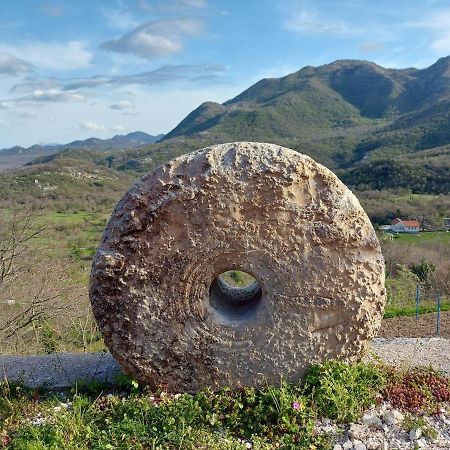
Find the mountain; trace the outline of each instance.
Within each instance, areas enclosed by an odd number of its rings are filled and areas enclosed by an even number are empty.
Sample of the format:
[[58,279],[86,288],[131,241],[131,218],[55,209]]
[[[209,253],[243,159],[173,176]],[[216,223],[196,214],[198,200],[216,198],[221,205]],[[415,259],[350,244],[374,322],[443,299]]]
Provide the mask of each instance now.
[[161,139],[165,135],[161,134],[154,136],[143,132],[138,131],[123,135],[116,135],[109,139],[89,138],[85,140],[77,140],[66,144],[34,145],[27,148],[16,146],[10,148],[0,149],[0,168],[11,168],[18,167],[38,157],[51,155],[65,149],[97,150],[101,151],[114,150],[127,150],[154,143]]
[[367,61],[342,60],[318,67],[309,66],[285,77],[261,80],[234,98],[222,104],[207,101],[193,111],[161,140],[165,141],[196,138],[212,142],[220,142],[240,140],[256,140],[273,142],[291,146],[310,155],[332,168],[350,167],[367,159],[388,158],[393,155],[408,154],[445,145],[450,143],[450,57],[445,57],[426,69],[388,69]]

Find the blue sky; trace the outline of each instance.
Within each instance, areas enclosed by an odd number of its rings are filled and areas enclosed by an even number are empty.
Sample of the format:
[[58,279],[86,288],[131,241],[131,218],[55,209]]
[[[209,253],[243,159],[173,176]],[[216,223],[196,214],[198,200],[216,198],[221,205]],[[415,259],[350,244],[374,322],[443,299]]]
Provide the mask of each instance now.
[[426,67],[450,53],[450,2],[446,0],[383,0],[373,1],[351,0],[165,0],[0,0],[0,147],[57,142],[61,143],[93,136],[104,138],[137,130],[155,134],[168,132],[193,109],[206,100],[222,102],[236,95],[261,78],[282,76],[308,65],[318,66],[339,59],[366,59],[391,68]]

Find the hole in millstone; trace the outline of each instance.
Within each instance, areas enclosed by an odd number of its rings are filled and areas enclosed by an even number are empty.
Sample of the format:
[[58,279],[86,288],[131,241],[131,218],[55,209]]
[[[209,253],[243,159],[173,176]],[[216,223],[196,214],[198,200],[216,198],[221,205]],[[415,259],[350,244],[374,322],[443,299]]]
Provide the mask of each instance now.
[[257,310],[262,298],[262,288],[260,283],[248,273],[237,270],[232,270],[219,274],[213,281],[210,287],[210,304],[215,309],[225,318],[232,320],[242,320],[249,319]]

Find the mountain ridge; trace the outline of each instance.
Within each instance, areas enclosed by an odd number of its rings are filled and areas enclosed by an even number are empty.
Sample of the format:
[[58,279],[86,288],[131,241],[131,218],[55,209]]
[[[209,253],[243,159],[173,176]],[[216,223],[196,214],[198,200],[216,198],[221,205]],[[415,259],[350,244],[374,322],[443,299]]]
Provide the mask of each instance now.
[[[402,152],[409,153],[450,143],[450,129],[447,125],[450,119],[450,56],[440,59],[427,68],[419,69],[414,68],[398,69],[385,68],[369,61],[351,60],[339,60],[318,67],[306,66],[298,71],[280,78],[267,78],[259,81],[233,98],[222,103],[204,102],[189,114],[173,129],[163,137],[162,142],[179,139],[205,138],[213,142],[221,142],[241,140],[258,140],[281,143],[313,148],[313,152],[320,153],[320,148],[328,147],[328,154],[321,160],[332,168],[353,164],[364,159],[368,154],[364,148],[376,155],[401,148]],[[340,148],[329,136],[341,139],[344,148]],[[351,134],[358,134],[356,145]],[[336,150],[333,155],[331,147],[334,143]],[[363,134],[360,128],[367,128]]]

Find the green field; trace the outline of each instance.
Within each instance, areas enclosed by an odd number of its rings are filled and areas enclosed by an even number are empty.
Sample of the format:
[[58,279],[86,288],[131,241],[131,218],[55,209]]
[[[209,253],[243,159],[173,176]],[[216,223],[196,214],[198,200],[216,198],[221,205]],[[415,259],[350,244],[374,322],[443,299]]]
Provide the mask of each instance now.
[[450,246],[450,232],[442,231],[436,231],[434,232],[422,232],[415,234],[404,233],[400,233],[394,236],[395,241],[402,244],[407,245],[414,245],[422,243],[436,243],[441,244],[446,246]]

